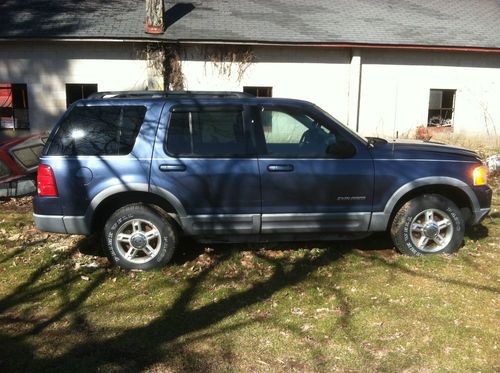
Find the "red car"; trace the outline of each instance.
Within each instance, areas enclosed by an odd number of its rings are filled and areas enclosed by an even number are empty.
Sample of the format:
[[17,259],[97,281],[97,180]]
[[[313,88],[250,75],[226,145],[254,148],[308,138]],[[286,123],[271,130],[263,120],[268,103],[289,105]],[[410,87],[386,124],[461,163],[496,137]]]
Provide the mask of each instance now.
[[[48,137],[48,133],[37,133],[32,135],[15,138],[0,143],[0,186],[4,185],[4,190],[6,184],[25,178],[32,179],[37,171],[39,159],[41,153],[44,145]],[[26,188],[22,188],[24,194]],[[0,189],[0,196],[3,194]],[[13,187],[9,185],[9,188]],[[12,195],[12,193],[7,194]]]

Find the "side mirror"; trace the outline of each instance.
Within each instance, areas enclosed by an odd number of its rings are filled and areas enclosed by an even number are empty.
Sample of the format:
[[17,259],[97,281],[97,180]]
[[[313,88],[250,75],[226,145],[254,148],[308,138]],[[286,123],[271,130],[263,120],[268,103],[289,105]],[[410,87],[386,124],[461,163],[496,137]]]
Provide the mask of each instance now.
[[353,157],[356,153],[356,149],[354,145],[351,143],[347,141],[343,140],[340,140],[335,143],[328,145],[327,150],[326,148],[326,153],[336,158],[349,158]]

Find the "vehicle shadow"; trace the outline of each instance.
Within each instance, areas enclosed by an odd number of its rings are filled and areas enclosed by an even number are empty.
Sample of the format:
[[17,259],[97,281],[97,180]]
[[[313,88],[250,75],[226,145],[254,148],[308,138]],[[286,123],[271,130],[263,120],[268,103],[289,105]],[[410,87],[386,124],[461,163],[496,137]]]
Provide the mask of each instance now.
[[[311,249],[315,248],[337,250],[343,251],[357,249],[363,251],[379,251],[385,256],[398,255],[388,234],[383,232],[379,232],[362,239],[327,241],[329,240],[305,241],[257,242],[235,243],[205,243],[199,242],[189,237],[182,237],[172,259],[169,265],[181,265],[194,260],[208,250],[212,250],[217,253],[221,253],[232,250],[241,251],[258,251],[263,249],[268,250],[288,250]],[[76,247],[81,254],[103,257],[107,257],[102,245],[101,234],[100,233],[89,236],[83,236]]]
[[[42,277],[56,265],[61,265],[77,252],[98,254],[99,236],[83,238],[67,251],[57,252],[52,259],[38,266],[26,280],[0,299],[0,341],[3,347],[0,359],[0,369],[7,371],[15,370],[36,371],[57,371],[80,370],[84,366],[86,371],[97,371],[112,368],[119,371],[141,371],[155,368],[160,364],[171,366],[173,371],[212,371],[211,358],[215,361],[220,356],[203,356],[189,347],[193,344],[214,337],[224,342],[216,348],[216,354],[223,353],[230,361],[232,354],[231,341],[224,339],[226,334],[262,320],[267,315],[257,315],[238,322],[220,323],[238,313],[271,298],[282,289],[298,286],[313,273],[352,254],[386,267],[393,273],[399,272],[461,286],[474,287],[482,291],[498,293],[498,289],[441,277],[404,266],[394,259],[398,256],[387,234],[381,233],[362,240],[325,242],[256,244],[221,244],[205,245],[184,241],[174,257],[173,266],[180,267],[202,255],[208,255],[217,259],[197,272],[193,272],[184,280],[186,284],[167,307],[155,318],[140,326],[122,327],[110,335],[93,327],[85,303],[119,272],[101,268],[88,271],[89,280],[82,282],[81,274],[64,265],[53,271],[50,281]],[[193,308],[193,303],[212,275],[230,260],[235,251],[250,251],[272,269],[270,275],[253,281],[249,287],[228,293],[216,300]],[[79,338],[59,354],[40,355],[30,341],[35,337],[40,338],[55,337],[55,330],[59,330],[61,340],[75,334]],[[345,330],[346,336],[356,342],[355,337],[349,334],[356,327],[351,319],[352,307],[341,287],[332,289],[339,304],[338,325]],[[56,294],[60,299],[60,305],[44,318],[35,318],[11,312],[19,307],[29,309],[51,294]],[[313,247],[324,250],[303,250],[297,260],[289,261],[278,255],[273,255],[272,251],[312,249]],[[131,314],[135,312],[125,300],[117,300],[123,312]],[[330,272],[335,283],[342,284],[342,271]],[[320,345],[315,353],[321,360],[323,352]],[[301,335],[301,331],[289,329],[290,333]],[[167,278],[170,274],[168,270],[162,272]],[[16,333],[2,331],[14,328]],[[61,327],[61,320],[70,320]],[[109,312],[104,306],[101,312]]]
[[[375,255],[380,257],[391,258],[400,255],[387,232],[377,232],[365,238],[349,240],[337,240],[333,241],[321,240],[314,241],[272,242],[216,243],[205,243],[199,242],[189,237],[182,237],[172,259],[169,265],[183,265],[194,261],[206,252],[213,252],[217,255],[222,255],[231,251],[244,251],[257,252],[262,250],[271,251],[310,249],[316,248],[321,249],[327,249],[335,252],[344,253],[356,250],[358,254],[365,256]],[[106,258],[106,254],[102,244],[101,233],[82,237],[74,248],[82,254]],[[488,227],[481,224],[466,228],[465,236],[472,240],[480,240],[488,237],[489,233]],[[12,254],[0,261],[0,264],[21,252],[26,248],[22,247],[13,252]]]
[[488,237],[489,233],[489,228],[482,224],[478,224],[478,225],[467,227],[466,228],[465,232],[465,236],[471,239],[472,240],[479,240]]
[[102,243],[102,233],[96,233],[89,236],[83,236],[78,242],[77,246],[77,250],[81,253],[85,255],[104,257],[106,256]]
[[[88,323],[84,303],[109,279],[108,270],[96,269],[88,274],[89,279],[82,283],[81,274],[76,272],[68,265],[61,265],[78,252],[95,253],[98,240],[95,236],[80,240],[69,250],[60,252],[34,270],[30,275],[9,294],[0,299],[0,325],[7,330],[17,329],[16,334],[0,332],[0,342],[4,347],[0,361],[0,368],[5,371],[20,369],[20,353],[29,358],[22,364],[22,370],[55,371],[79,370],[83,361],[86,371],[96,371],[111,366],[121,371],[140,371],[151,368],[159,361],[165,361],[164,350],[165,346],[184,355],[180,361],[178,357],[168,356],[179,364],[178,371],[207,369],[200,357],[190,356],[189,344],[216,334],[223,335],[230,330],[235,330],[257,320],[251,319],[213,330],[212,326],[251,306],[270,298],[282,289],[299,284],[313,272],[337,261],[358,245],[341,241],[330,250],[323,250],[317,255],[311,255],[307,252],[293,263],[286,263],[282,259],[256,252],[263,246],[249,245],[213,245],[210,252],[217,259],[187,280],[186,286],[169,306],[156,318],[142,326],[121,329],[112,336],[102,336],[90,327],[85,327]],[[268,278],[253,282],[251,286],[196,308],[191,305],[207,278],[230,258],[235,248],[252,250],[273,270]],[[45,335],[57,323],[64,319],[70,320],[64,327],[64,337],[74,334],[79,336],[78,343],[62,354],[39,356],[28,341],[33,337]],[[12,311],[20,307],[29,309],[46,297],[56,294],[60,299],[60,305],[44,318],[25,317]],[[206,245],[182,245],[174,259],[174,265],[184,263],[204,253]],[[272,245],[268,250],[300,249],[306,246],[296,243],[292,244]],[[348,323],[350,313],[348,302],[341,302],[344,306],[341,323]],[[54,272],[49,280],[43,276],[55,265],[61,266]],[[231,357],[231,344],[228,340],[224,353]],[[308,244],[311,247],[329,247],[327,243]],[[374,249],[387,246],[376,244]],[[124,313],[128,306],[124,303]]]

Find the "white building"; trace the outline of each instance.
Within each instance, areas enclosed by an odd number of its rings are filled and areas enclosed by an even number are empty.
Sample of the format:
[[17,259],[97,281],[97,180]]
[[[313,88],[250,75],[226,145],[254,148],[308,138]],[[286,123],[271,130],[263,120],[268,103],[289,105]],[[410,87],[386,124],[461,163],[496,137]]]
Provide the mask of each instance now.
[[[117,0],[104,4],[98,1],[64,2],[11,0],[0,5],[0,128],[0,138],[23,133],[22,126],[33,131],[50,129],[69,103],[96,90],[137,90],[163,88],[163,83],[189,90],[218,90],[245,91],[276,97],[288,97],[309,100],[321,106],[342,122],[365,135],[391,136],[411,134],[419,126],[431,125],[445,131],[498,138],[500,134],[500,5],[496,0],[456,1],[411,0],[403,2],[385,0],[376,2],[339,0],[290,1],[202,0],[191,4],[169,1],[165,3],[165,32],[158,35],[147,34],[144,29],[145,5],[132,0]],[[10,88],[13,99],[5,99]]]

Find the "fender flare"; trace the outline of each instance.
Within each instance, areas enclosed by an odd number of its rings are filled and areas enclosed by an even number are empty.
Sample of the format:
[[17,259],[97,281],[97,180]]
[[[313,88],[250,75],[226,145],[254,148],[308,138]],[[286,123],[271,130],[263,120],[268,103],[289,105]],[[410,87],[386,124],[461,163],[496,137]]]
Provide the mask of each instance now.
[[467,196],[472,207],[472,212],[477,214],[480,210],[479,202],[471,187],[461,180],[449,177],[434,176],[436,177],[427,177],[416,179],[405,184],[395,191],[389,199],[386,204],[383,212],[373,212],[369,231],[386,231],[390,218],[396,205],[401,198],[409,192],[417,188],[425,186],[449,186],[457,188],[464,192]]
[[85,221],[90,228],[94,213],[99,205],[107,198],[122,192],[142,192],[154,194],[164,199],[171,204],[179,217],[186,217],[186,211],[183,205],[175,195],[168,191],[162,188],[154,186],[149,187],[148,183],[127,183],[126,185],[122,184],[111,186],[98,193],[90,202],[89,206],[85,214]]

